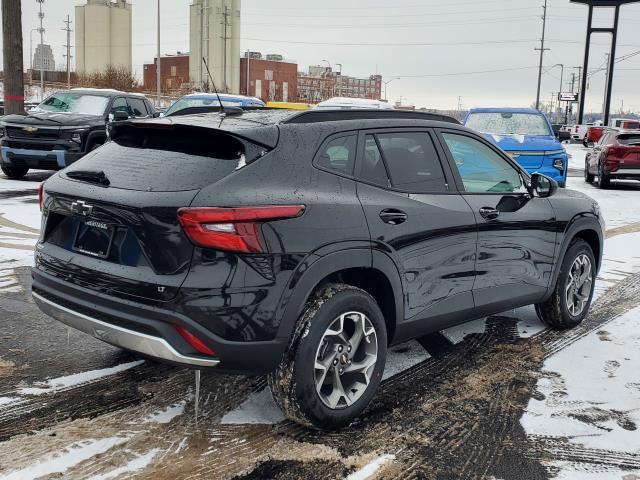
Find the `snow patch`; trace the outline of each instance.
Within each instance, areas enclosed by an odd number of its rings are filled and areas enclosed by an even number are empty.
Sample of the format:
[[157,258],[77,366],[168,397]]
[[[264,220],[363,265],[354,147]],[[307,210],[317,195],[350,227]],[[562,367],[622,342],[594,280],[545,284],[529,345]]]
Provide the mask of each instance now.
[[454,344],[460,343],[468,334],[477,333],[481,334],[485,333],[486,319],[479,319],[446,329],[440,332]]
[[540,395],[530,400],[525,413],[520,422],[529,435],[565,438],[571,443],[594,449],[633,453],[640,451],[640,437],[637,430],[640,426],[640,410],[637,405],[640,386],[637,367],[640,363],[640,307],[631,310],[557,353],[545,362],[541,378],[536,387]]
[[387,354],[386,364],[382,379],[383,381],[409,368],[430,358],[429,353],[416,341],[410,341],[410,342],[392,347]]
[[395,459],[395,456],[390,454],[386,454],[377,458],[359,470],[349,475],[345,480],[364,480],[368,479],[374,475],[383,465]]
[[115,478],[119,478],[123,475],[139,471],[147,467],[160,450],[159,448],[154,448],[146,453],[138,456],[123,466],[115,469],[107,473],[90,477],[90,480],[105,480]]
[[143,364],[145,360],[140,360],[122,364],[109,368],[89,371],[62,377],[47,380],[46,382],[42,382],[42,387],[27,387],[19,389],[18,393],[25,395],[40,395],[52,393],[71,388],[98,380],[104,377],[110,376]]
[[275,424],[283,421],[285,417],[273,399],[271,392],[267,387],[259,391],[251,393],[243,403],[236,409],[225,414],[222,418],[221,423],[224,424]]
[[43,459],[35,464],[20,470],[16,470],[4,475],[0,475],[0,480],[27,480],[34,479],[58,473],[63,473],[82,462],[107,451],[115,446],[119,445],[127,441],[129,437],[112,437],[98,440],[90,439],[73,443],[59,452]]
[[144,419],[143,423],[159,423],[164,424],[168,423],[177,417],[183,414],[186,406],[186,401],[182,401],[177,403],[170,406],[163,410],[157,411],[151,414]]

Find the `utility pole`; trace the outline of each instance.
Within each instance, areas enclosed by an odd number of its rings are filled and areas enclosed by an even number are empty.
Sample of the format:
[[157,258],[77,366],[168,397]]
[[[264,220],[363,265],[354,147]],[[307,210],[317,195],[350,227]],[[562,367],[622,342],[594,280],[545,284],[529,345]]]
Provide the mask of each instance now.
[[460,112],[462,108],[462,98],[460,95],[458,98],[457,111]]
[[229,25],[228,20],[230,15],[228,9],[228,7],[225,2],[224,10],[221,14],[223,19],[223,37],[222,35],[223,43],[223,89],[225,93],[228,93],[227,72],[227,40],[229,39],[228,34],[228,27]]
[[[578,66],[573,68],[578,69],[578,73],[577,78],[578,82],[577,86],[578,100],[578,113],[580,110],[581,86],[582,72],[582,71],[582,66]],[[572,92],[573,94],[573,90],[572,88]]]
[[161,105],[161,63],[160,40],[160,0],[158,0],[157,3],[157,57],[156,70],[157,92],[157,102],[158,109]]
[[22,33],[21,2],[13,0],[2,0],[2,27],[3,49],[4,95],[4,104],[5,114],[24,114],[23,58]]
[[41,96],[41,100],[44,100],[44,56],[43,39],[43,35],[45,30],[43,27],[44,12],[42,10],[42,6],[45,0],[36,0],[39,4],[39,15],[38,13],[40,24],[39,30],[40,36],[40,78]]
[[543,24],[541,41],[541,45],[539,49],[538,48],[534,49],[540,51],[540,56],[538,77],[538,81],[536,101],[536,109],[539,109],[540,100],[540,96],[542,76],[543,61],[544,55],[545,50],[550,50],[544,47],[545,43],[546,24],[547,8],[547,0],[545,0],[545,3],[543,7],[543,17],[542,15]]
[[250,50],[247,50],[246,55],[246,95],[251,97],[250,92]]
[[67,41],[65,46],[66,48],[66,62],[67,84],[67,88],[69,89],[71,88],[70,75],[70,61],[71,57],[70,50],[71,49],[70,38],[71,31],[70,24],[72,23],[69,18],[69,15],[67,15],[67,19],[62,22],[66,24],[66,27],[62,29],[67,32]]
[[609,84],[609,80],[611,64],[610,59],[610,54],[605,54],[606,58],[606,62],[607,66],[605,76],[605,95],[602,108],[603,116],[603,124],[605,127],[608,120],[605,118],[606,114],[608,101],[607,100],[609,97],[609,89],[608,91]]

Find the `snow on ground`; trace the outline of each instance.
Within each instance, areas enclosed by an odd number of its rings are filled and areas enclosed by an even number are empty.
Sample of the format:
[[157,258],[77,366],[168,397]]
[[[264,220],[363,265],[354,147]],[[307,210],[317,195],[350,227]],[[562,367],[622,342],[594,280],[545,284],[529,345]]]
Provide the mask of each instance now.
[[111,437],[98,440],[91,439],[78,442],[67,447],[57,454],[42,459],[33,465],[20,470],[14,471],[0,477],[0,480],[27,480],[34,479],[55,474],[62,474],[72,467],[88,459],[105,452],[114,447],[127,441],[128,437]]
[[[571,443],[594,449],[637,454],[640,450],[640,435],[637,430],[640,425],[640,378],[638,366],[640,362],[640,308],[636,308],[604,326],[600,331],[592,333],[559,352],[546,361],[537,389],[541,395],[531,399],[521,422],[528,435],[566,439]],[[565,462],[562,468],[565,472],[558,478],[573,479],[582,479],[584,472],[575,466]],[[620,478],[624,475],[639,472],[610,472],[612,478]]]
[[365,480],[373,477],[376,472],[383,466],[388,462],[394,460],[395,456],[390,454],[386,454],[377,458],[368,464],[361,469],[349,475],[345,480]]

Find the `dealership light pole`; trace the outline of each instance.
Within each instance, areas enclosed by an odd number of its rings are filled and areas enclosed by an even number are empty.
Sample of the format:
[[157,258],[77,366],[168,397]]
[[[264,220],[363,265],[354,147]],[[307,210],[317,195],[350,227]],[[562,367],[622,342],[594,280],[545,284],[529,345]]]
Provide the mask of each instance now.
[[543,24],[541,42],[541,47],[534,50],[540,50],[540,56],[538,77],[538,81],[536,101],[536,109],[539,109],[540,101],[540,97],[542,74],[544,52],[549,49],[544,47],[545,43],[546,24],[547,8],[547,0],[545,0],[545,3],[543,7],[543,17],[542,15]]
[[44,100],[44,58],[43,37],[44,31],[43,24],[44,14],[42,10],[42,6],[45,0],[36,0],[39,4],[39,10],[38,17],[39,15],[40,26],[38,30],[40,34],[40,54],[39,58],[40,62],[40,74],[41,100]]

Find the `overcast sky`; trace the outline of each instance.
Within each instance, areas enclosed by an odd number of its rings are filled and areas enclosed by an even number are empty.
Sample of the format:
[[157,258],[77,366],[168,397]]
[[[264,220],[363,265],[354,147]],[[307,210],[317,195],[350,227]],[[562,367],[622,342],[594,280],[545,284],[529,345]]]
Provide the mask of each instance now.
[[[241,49],[281,54],[297,62],[300,70],[327,60],[333,65],[340,62],[343,74],[361,76],[379,73],[387,80],[396,77],[388,86],[388,98],[430,108],[455,108],[460,95],[464,107],[481,106],[528,106],[535,100],[539,44],[543,0],[322,0],[242,0]],[[560,67],[549,68],[558,63],[565,64],[564,83],[582,62],[584,47],[587,7],[564,0],[549,0],[547,27],[548,51],[545,55],[542,96],[545,101],[560,88]],[[156,0],[133,0],[133,69],[140,76],[143,64],[153,58],[156,47]],[[162,54],[188,50],[189,0],[161,0]],[[613,107],[616,112],[624,101],[624,108],[640,111],[640,54],[618,63],[614,82]],[[84,2],[77,0],[46,0],[44,4],[45,16],[45,42],[53,46],[56,62],[63,62],[65,35],[62,21],[67,14],[74,15],[73,6]],[[617,58],[640,50],[640,3],[622,7]],[[29,64],[29,31],[38,26],[36,0],[22,0],[25,65]],[[587,110],[600,111],[604,92],[604,70],[591,75]],[[610,36],[601,34],[594,36],[590,69],[596,69],[602,65],[609,48]],[[601,11],[596,17],[601,27],[613,20]],[[38,34],[34,33],[34,50]]]

